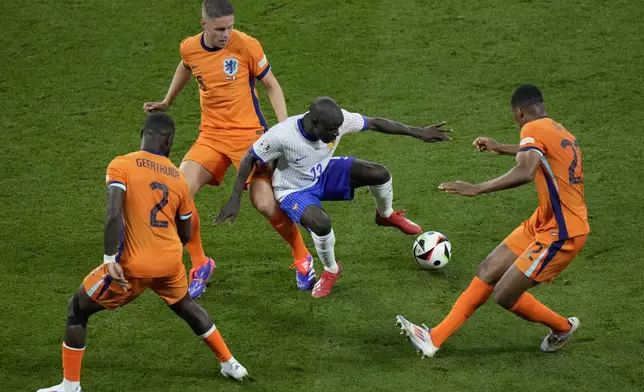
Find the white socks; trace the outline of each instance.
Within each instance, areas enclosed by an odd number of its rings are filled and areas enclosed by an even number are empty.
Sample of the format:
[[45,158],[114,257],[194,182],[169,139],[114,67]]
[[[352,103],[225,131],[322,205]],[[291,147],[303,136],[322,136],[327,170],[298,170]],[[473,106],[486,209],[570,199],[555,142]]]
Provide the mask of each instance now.
[[312,232],[311,233],[317,252],[318,256],[324,265],[325,270],[335,274],[338,273],[339,269],[337,262],[336,262],[334,250],[335,238],[333,230],[328,234],[321,237]]
[[382,218],[386,218],[390,217],[393,212],[392,204],[393,200],[392,180],[390,177],[390,180],[384,184],[380,185],[375,185],[369,186],[369,189],[376,201],[376,206],[378,213]]
[[77,381],[75,382],[70,381],[66,379],[63,379],[63,386],[65,390],[66,391],[73,392],[80,391],[80,382]]

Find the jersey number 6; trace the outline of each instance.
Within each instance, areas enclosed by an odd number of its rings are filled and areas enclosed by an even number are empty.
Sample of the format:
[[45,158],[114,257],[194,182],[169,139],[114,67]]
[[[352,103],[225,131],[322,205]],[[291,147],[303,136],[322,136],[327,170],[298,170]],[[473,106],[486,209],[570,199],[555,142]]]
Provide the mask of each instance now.
[[150,226],[160,228],[168,228],[168,221],[161,220],[157,220],[157,213],[161,210],[167,205],[168,201],[168,189],[166,185],[160,183],[155,181],[150,184],[150,187],[153,191],[158,189],[162,191],[162,197],[160,201],[153,207],[150,213]]

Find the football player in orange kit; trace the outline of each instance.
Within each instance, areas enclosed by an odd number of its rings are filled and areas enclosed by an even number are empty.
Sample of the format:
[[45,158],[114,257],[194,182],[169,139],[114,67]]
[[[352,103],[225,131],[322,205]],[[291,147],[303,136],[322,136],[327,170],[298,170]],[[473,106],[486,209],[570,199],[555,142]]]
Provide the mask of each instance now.
[[438,325],[431,329],[411,323],[402,316],[397,316],[397,321],[414,346],[425,356],[433,356],[448,337],[462,325],[493,293],[498,304],[525,320],[549,326],[550,332],[541,343],[540,349],[544,352],[554,352],[563,347],[581,324],[576,317],[565,318],[545,306],[526,291],[541,283],[552,281],[566,268],[583,248],[590,230],[584,196],[582,158],[577,139],[560,124],[551,119],[546,111],[540,90],[535,85],[522,85],[512,94],[511,105],[515,121],[521,128],[520,144],[514,145],[501,144],[487,137],[478,137],[473,144],[480,150],[506,155],[516,155],[516,166],[501,177],[476,185],[460,181],[440,184],[439,189],[448,193],[473,196],[512,188],[535,181],[537,187],[539,206],[530,218],[513,231],[479,266],[476,277],[458,299],[447,317]]
[[[279,123],[287,118],[287,110],[282,90],[272,71],[261,45],[256,39],[234,29],[234,18],[233,7],[229,0],[204,0],[202,8],[202,24],[204,31],[195,36],[187,38],[179,45],[182,59],[178,66],[165,99],[161,102],[146,102],[143,110],[150,112],[167,110],[193,74],[199,86],[201,110],[200,135],[181,163],[180,168],[185,175],[189,185],[190,194],[194,196],[203,185],[220,185],[227,169],[232,163],[237,169],[242,158],[252,145],[268,128],[260,107],[255,86],[257,79],[265,86]],[[315,282],[315,273],[311,256],[307,250],[297,226],[279,207],[274,197],[271,182],[272,170],[269,166],[258,165],[249,179],[248,189],[252,205],[266,217],[273,227],[292,248],[297,287],[304,290],[310,289]],[[198,298],[203,292],[214,268],[214,261],[205,255],[201,240],[199,215],[193,205],[193,222],[192,237],[187,246],[191,257],[190,286],[189,291],[193,298]]]
[[216,355],[221,365],[221,372],[224,376],[242,380],[247,374],[246,369],[232,356],[209,314],[196,303],[188,293],[188,286],[182,261],[183,246],[189,238],[191,230],[191,203],[187,183],[182,173],[168,158],[172,146],[175,128],[172,119],[164,113],[156,113],[147,117],[141,131],[142,142],[140,151],[117,157],[109,165],[107,171],[107,214],[104,233],[104,263],[89,274],[69,302],[67,324],[62,351],[64,379],[61,384],[48,388],[41,389],[37,392],[81,392],[80,379],[82,358],[85,350],[86,327],[90,316],[104,309],[115,309],[132,301],[148,287],[158,294],[178,316],[184,319],[191,328],[209,347]]

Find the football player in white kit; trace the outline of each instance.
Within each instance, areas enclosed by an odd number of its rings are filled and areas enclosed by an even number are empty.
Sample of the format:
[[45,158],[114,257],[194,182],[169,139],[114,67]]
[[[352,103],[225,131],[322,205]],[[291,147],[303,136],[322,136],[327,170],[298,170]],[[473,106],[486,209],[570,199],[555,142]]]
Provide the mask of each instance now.
[[[382,133],[412,136],[427,142],[451,140],[440,127],[445,123],[422,128],[408,126],[387,119],[367,117],[346,111],[330,98],[321,97],[314,100],[307,113],[291,117],[273,127],[255,142],[240,164],[234,191],[216,219],[214,224],[219,224],[229,218],[233,222],[239,212],[242,191],[255,162],[267,163],[277,160],[273,176],[273,184],[275,196],[282,210],[293,220],[311,232],[318,255],[324,265],[324,271],[312,290],[312,296],[318,298],[328,295],[342,271],[341,265],[336,261],[334,251],[335,239],[330,217],[322,207],[321,201],[353,200],[355,188],[368,186],[376,201],[376,210],[375,220],[378,225],[395,227],[404,233],[414,235],[422,232],[422,227],[405,218],[402,211],[394,211],[392,207],[393,196],[391,175],[383,165],[360,160],[353,157],[332,157],[342,135],[373,129]],[[313,271],[311,279],[316,279]]]

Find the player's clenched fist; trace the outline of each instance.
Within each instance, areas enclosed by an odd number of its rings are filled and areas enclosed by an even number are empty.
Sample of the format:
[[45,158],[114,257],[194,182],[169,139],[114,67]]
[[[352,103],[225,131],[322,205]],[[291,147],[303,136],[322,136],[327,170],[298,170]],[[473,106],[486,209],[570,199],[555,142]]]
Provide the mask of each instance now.
[[473,145],[481,152],[486,151],[490,151],[498,154],[500,153],[498,150],[500,143],[488,137],[479,137],[474,140]]
[[163,102],[146,102],[143,107],[144,111],[144,112],[149,113],[160,111],[164,111],[168,109],[169,105],[167,103]]

